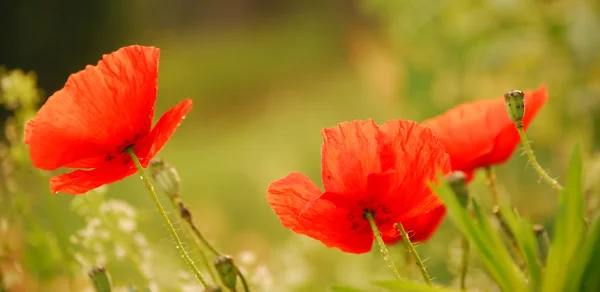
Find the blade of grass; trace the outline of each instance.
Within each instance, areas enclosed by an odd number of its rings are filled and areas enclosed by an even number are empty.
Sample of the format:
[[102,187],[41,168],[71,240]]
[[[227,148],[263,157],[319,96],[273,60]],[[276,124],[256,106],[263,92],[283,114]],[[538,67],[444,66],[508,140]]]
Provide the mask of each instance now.
[[533,227],[530,223],[520,219],[511,208],[503,204],[500,210],[500,215],[506,223],[508,227],[514,235],[516,242],[523,257],[529,278],[531,288],[532,287],[539,287],[541,275],[541,266],[538,257],[538,250],[537,241],[533,231]]
[[438,186],[432,185],[432,188],[444,202],[448,211],[448,214],[462,234],[470,241],[473,248],[479,255],[484,265],[489,273],[503,291],[522,291],[526,290],[527,285],[523,276],[515,265],[510,255],[498,234],[494,229],[488,219],[483,213],[475,200],[472,199],[472,208],[475,218],[472,218],[462,205],[445,180]]
[[558,211],[555,222],[555,229],[552,238],[552,242],[548,258],[542,289],[545,292],[564,291],[565,286],[568,273],[565,272],[580,249],[581,242],[585,232],[584,209],[584,197],[582,189],[581,164],[580,148],[576,146],[572,154],[568,174],[566,187],[560,191]]
[[595,220],[590,233],[573,262],[565,281],[566,285],[564,291],[600,291],[600,277],[596,277],[600,268],[600,220]]

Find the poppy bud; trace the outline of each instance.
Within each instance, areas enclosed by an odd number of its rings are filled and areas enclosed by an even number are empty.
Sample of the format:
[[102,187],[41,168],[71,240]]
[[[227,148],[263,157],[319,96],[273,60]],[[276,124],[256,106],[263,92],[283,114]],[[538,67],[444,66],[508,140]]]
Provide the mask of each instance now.
[[221,287],[212,285],[209,285],[209,286],[205,288],[204,292],[222,292],[222,291]]
[[214,265],[218,273],[221,280],[226,287],[230,289],[235,289],[236,285],[237,277],[237,269],[235,266],[231,257],[227,255],[221,255],[215,260]]
[[160,188],[171,197],[178,197],[180,193],[180,179],[176,169],[159,158],[151,160],[149,168],[152,177]]
[[464,172],[460,171],[454,171],[448,178],[448,182],[451,188],[455,194],[458,198],[462,206],[465,207],[468,205],[469,195],[466,183],[466,176]]
[[507,92],[504,96],[506,109],[510,118],[519,128],[523,127],[522,119],[524,115],[525,109],[525,96],[523,92],[519,90],[514,90]]
[[110,292],[111,290],[111,286],[108,274],[105,269],[106,268],[100,267],[95,267],[89,272],[88,276],[90,277],[92,284],[97,292]]

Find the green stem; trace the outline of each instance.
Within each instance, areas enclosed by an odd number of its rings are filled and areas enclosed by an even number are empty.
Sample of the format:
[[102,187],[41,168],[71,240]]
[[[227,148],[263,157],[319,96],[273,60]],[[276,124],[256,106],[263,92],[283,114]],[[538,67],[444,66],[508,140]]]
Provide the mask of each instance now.
[[413,268],[412,270],[413,259],[411,255],[410,251],[404,248],[403,250],[405,254],[404,255],[405,258],[403,270],[403,274],[407,274],[409,279],[412,279],[413,277]]
[[[193,233],[196,244],[198,245],[198,240],[202,242],[207,249],[217,257],[221,255],[208,241],[202,234],[193,222],[191,213],[183,203],[181,199],[178,194],[173,196],[170,196],[171,200],[175,206],[178,206],[179,210],[180,217],[186,222],[189,229]],[[245,278],[242,272],[236,267],[236,271],[242,282],[245,292],[249,292],[249,287]],[[209,264],[207,259],[203,252],[200,252],[214,281],[217,282],[214,272]]]
[[366,211],[365,216],[368,221],[370,225],[375,238],[380,248],[381,253],[383,258],[387,263],[394,277],[398,280],[401,278],[399,273],[392,259],[391,259],[389,251],[383,240],[381,233],[378,228],[375,221],[372,213]]
[[496,183],[496,179],[494,171],[492,167],[488,166],[489,167],[485,167],[486,176],[487,180],[487,184],[491,195],[494,202],[494,205],[499,205],[499,196],[497,190]]
[[432,285],[431,280],[422,261],[415,248],[413,244],[412,244],[408,235],[404,228],[400,222],[398,222],[397,227],[400,232],[405,246],[410,252],[415,260],[416,263],[420,270],[423,280],[430,286]]
[[145,173],[143,167],[140,162],[137,156],[131,147],[126,150],[131,157],[137,168],[140,175],[144,182],[145,186],[162,218],[167,227],[174,242],[175,242],[176,248],[187,264],[192,271],[205,288],[208,286],[205,280],[191,258],[185,250],[184,246],[176,232],[174,227],[167,215],[153,187]]
[[460,289],[463,291],[467,290],[466,289],[466,276],[468,271],[469,265],[469,260],[470,246],[469,241],[465,238],[463,238],[461,244],[462,242],[462,260],[461,264],[460,285]]
[[189,217],[185,219],[196,238],[200,240],[203,244],[213,255],[217,256],[221,255],[208,241],[202,234],[192,221]]
[[[201,246],[203,244],[208,246],[206,241],[203,236],[199,233],[192,220],[189,211],[185,206],[178,195],[174,196],[169,195],[170,200],[174,207],[179,209],[178,213],[180,218],[187,223],[186,225],[188,233],[188,236],[193,233],[192,237],[196,246],[196,247],[199,252],[204,265],[205,265],[214,283],[218,283],[218,277],[214,271],[212,266],[209,262],[208,258]],[[209,249],[214,250],[209,247]]]
[[245,292],[249,292],[249,286],[246,279],[241,271],[236,267],[236,271],[238,275],[239,276],[243,286]]
[[553,187],[557,189],[562,190],[562,186],[554,179],[547,174],[543,169],[538,162],[534,154],[528,139],[525,132],[522,124],[517,124],[517,130],[519,134],[524,149],[528,157],[529,162],[544,181]]

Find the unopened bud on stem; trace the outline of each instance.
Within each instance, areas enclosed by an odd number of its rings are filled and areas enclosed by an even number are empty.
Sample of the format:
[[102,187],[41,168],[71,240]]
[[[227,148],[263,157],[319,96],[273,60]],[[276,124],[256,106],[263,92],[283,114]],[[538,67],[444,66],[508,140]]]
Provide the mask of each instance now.
[[237,281],[237,269],[235,266],[231,257],[227,255],[221,255],[215,260],[214,265],[220,277],[222,282],[227,288],[231,289],[235,289]]
[[171,197],[178,197],[180,193],[180,179],[176,169],[159,158],[151,160],[149,167],[150,172],[152,177],[160,188]]
[[111,290],[111,286],[108,274],[105,269],[106,268],[100,267],[94,267],[89,273],[88,275],[90,278],[93,286],[97,292],[110,292]]
[[508,92],[504,94],[505,103],[508,114],[511,120],[516,124],[517,128],[523,128],[523,125],[522,121],[524,116],[525,110],[525,96],[523,92],[519,90],[513,90]]
[[448,178],[448,182],[451,188],[459,200],[459,201],[463,207],[467,207],[469,200],[469,195],[466,183],[466,174],[460,171],[454,171]]

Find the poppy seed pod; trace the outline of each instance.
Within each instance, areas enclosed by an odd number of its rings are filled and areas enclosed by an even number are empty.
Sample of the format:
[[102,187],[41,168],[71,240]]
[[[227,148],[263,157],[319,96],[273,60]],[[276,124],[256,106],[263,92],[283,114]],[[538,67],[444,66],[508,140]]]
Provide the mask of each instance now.
[[523,122],[522,122],[525,112],[525,95],[522,91],[518,90],[513,90],[504,94],[505,103],[506,109],[511,120],[516,124],[518,128],[523,128]]
[[150,163],[149,168],[152,178],[156,181],[158,186],[167,194],[172,197],[177,197],[180,193],[180,178],[176,169],[159,158],[154,158]]

